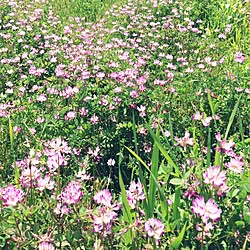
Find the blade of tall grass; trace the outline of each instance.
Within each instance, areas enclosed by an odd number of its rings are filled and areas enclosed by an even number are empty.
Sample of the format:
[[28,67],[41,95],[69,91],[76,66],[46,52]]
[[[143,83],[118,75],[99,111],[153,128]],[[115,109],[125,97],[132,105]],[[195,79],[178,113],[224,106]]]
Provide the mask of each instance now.
[[[132,118],[133,123],[132,124],[133,134],[135,147],[135,151],[137,155],[139,154],[138,150],[137,139],[136,126],[135,119],[134,110],[133,112]],[[139,176],[140,180],[143,185],[145,189],[146,194],[147,193],[147,189],[146,180],[143,174],[143,172],[139,161],[139,170],[138,168]]]
[[207,147],[207,159],[206,163],[207,167],[209,167],[211,163],[211,132],[209,126],[208,128],[208,132]]
[[[132,224],[133,221],[132,216],[131,210],[128,201],[126,191],[122,176],[120,166],[121,162],[120,159],[118,163],[119,171],[119,183],[121,191],[122,201],[122,207],[123,217],[124,221],[130,223],[128,224]],[[132,242],[132,229],[128,229],[130,230],[124,235],[126,243],[127,244],[131,244]]]
[[215,114],[218,107],[218,103],[217,103],[214,105],[212,98],[210,93],[208,93],[208,98],[209,104],[212,114],[215,124],[216,126],[217,124],[215,117]]
[[149,209],[149,217],[147,218],[151,218],[153,216],[153,212],[155,207],[155,203],[156,185],[154,180],[154,176],[157,180],[158,176],[158,172],[159,158],[159,150],[156,144],[154,142],[152,157],[152,163],[151,170],[152,174],[150,175],[149,182]]
[[173,214],[174,220],[178,220],[180,217],[180,213],[178,207],[179,209],[180,203],[180,188],[178,185],[175,189],[175,193],[173,207]]
[[168,162],[175,170],[175,174],[179,177],[181,174],[181,173],[178,167],[177,166],[166,151],[163,147],[154,133],[151,128],[148,127],[148,129],[152,138],[154,139],[154,143],[156,144],[160,151]]
[[226,140],[231,127],[235,117],[236,113],[237,112],[241,97],[242,97],[242,94],[241,94],[238,99],[236,103],[229,119],[229,120],[226,131],[225,136],[225,140]]
[[20,173],[19,169],[16,164],[15,159],[14,143],[14,139],[12,123],[10,117],[9,119],[9,127],[10,143],[11,149],[12,159],[14,163],[14,175],[15,185],[19,186],[19,181]]
[[179,249],[179,247],[183,239],[186,229],[186,224],[188,223],[185,223],[178,237],[172,242],[171,247],[174,249]]
[[[167,218],[168,214],[167,204],[166,202],[166,198],[157,180],[147,165],[141,158],[140,156],[139,156],[133,151],[130,149],[131,148],[125,147],[142,165],[146,168],[151,175],[153,180],[155,183],[157,187],[160,197],[161,208],[162,216],[163,218]],[[149,207],[148,205],[147,207],[148,201],[148,195],[146,192],[146,208],[145,206],[146,216],[148,215],[146,214],[150,214]]]

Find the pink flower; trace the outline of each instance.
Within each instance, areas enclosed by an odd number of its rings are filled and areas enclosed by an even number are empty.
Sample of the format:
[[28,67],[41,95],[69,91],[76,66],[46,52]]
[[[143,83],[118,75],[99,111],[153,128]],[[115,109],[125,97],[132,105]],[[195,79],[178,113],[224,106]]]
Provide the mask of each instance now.
[[70,121],[74,119],[75,117],[76,119],[76,113],[74,111],[71,111],[67,112],[67,113],[64,118],[64,120],[69,120]]
[[77,204],[80,200],[82,198],[83,194],[81,191],[81,185],[77,182],[72,181],[70,182],[69,182],[64,191],[64,192],[61,193],[60,198],[63,202],[64,203],[69,205],[72,204]]
[[105,237],[109,234],[111,233],[112,226],[112,222],[114,221],[117,216],[117,213],[112,210],[112,209],[104,207],[100,207],[98,210],[98,214],[97,215],[93,215],[94,225],[94,232],[103,232],[103,236]]
[[25,168],[24,168],[20,177],[20,182],[23,187],[30,187],[28,188],[34,187],[34,183],[40,175],[40,170],[34,166],[29,167]]
[[99,121],[99,117],[94,114],[90,119],[90,122],[94,125],[98,123]]
[[126,191],[127,193],[128,202],[131,208],[134,209],[136,206],[137,201],[142,200],[144,200],[146,198],[144,192],[143,186],[139,180],[137,184],[135,181],[132,181],[131,183],[128,191]]
[[217,148],[216,149],[220,152],[224,153],[230,156],[233,154],[233,149],[232,149],[235,145],[232,138],[227,144],[226,139],[222,140],[221,135],[219,132],[215,137],[216,139],[220,144],[221,145]]
[[37,186],[39,190],[39,191],[43,191],[45,189],[52,190],[54,189],[55,181],[50,179],[50,176],[48,175],[46,175],[44,179],[39,176],[37,179]]
[[163,224],[160,220],[152,218],[150,218],[145,224],[145,230],[147,233],[149,237],[153,237],[157,240],[159,240],[164,232],[165,228]]
[[241,52],[236,52],[236,54],[234,56],[234,62],[243,63],[245,60],[245,58]]
[[4,201],[3,206],[15,206],[19,203],[23,201],[24,197],[24,192],[20,189],[19,189],[12,185],[9,185],[3,189],[1,193],[2,193],[1,198]]
[[239,174],[243,172],[243,168],[242,168],[244,165],[243,158],[239,156],[235,156],[235,157],[230,159],[230,162],[226,163],[225,164],[226,167],[232,171]]
[[177,145],[179,145],[183,147],[185,151],[187,146],[188,145],[193,146],[194,144],[193,140],[194,139],[190,138],[190,134],[187,130],[185,133],[185,136],[182,138],[175,137],[176,142],[177,140]]
[[93,196],[94,201],[98,204],[101,204],[105,206],[109,207],[111,206],[112,196],[109,190],[105,189],[107,190],[102,190],[96,193],[94,197]]
[[132,90],[130,93],[130,96],[133,98],[137,98],[139,96],[136,90]]
[[88,109],[83,107],[84,108],[82,108],[79,110],[80,116],[83,116],[81,117],[86,116],[88,115]]
[[207,125],[208,127],[213,118],[211,117],[207,117],[203,119],[202,120],[203,126],[207,127]]
[[38,102],[44,102],[48,99],[47,98],[45,94],[42,94],[38,96],[37,99]]
[[38,247],[38,250],[55,250],[56,249],[52,243],[48,242],[41,242]]
[[115,164],[115,160],[110,158],[107,162],[107,165],[110,166],[114,166]]
[[58,215],[62,215],[61,216],[65,214],[67,214],[71,211],[70,210],[67,206],[62,204],[62,203],[59,202],[54,210],[54,213]]
[[191,208],[193,213],[195,213],[200,217],[201,217],[203,222],[206,223],[207,223],[209,219],[216,221],[220,219],[220,216],[222,212],[222,210],[218,208],[218,206],[214,201],[213,199],[209,199],[205,204],[204,198],[205,197],[202,196],[198,197],[194,200],[193,200]]
[[208,168],[205,173],[202,174],[202,175],[204,179],[204,183],[206,184],[210,184],[215,188],[219,188],[221,186],[225,185],[227,179],[226,176],[226,170],[220,171],[220,167],[218,166],[212,167],[212,166]]

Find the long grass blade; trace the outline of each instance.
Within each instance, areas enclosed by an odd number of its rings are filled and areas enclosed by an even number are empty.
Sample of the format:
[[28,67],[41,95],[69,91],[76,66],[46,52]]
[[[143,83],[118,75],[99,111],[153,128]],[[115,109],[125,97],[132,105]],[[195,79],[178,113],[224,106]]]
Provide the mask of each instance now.
[[225,139],[227,139],[227,137],[233,122],[235,117],[236,113],[237,112],[241,97],[242,97],[242,94],[241,94],[238,99],[236,103],[229,119],[229,120],[226,131],[225,135]]
[[163,147],[154,133],[150,128],[148,128],[152,138],[153,138],[155,143],[159,149],[160,151],[168,162],[175,170],[176,175],[179,176],[181,175],[181,173],[178,167],[177,166],[166,151]]
[[[168,212],[167,207],[166,198],[157,180],[147,165],[141,158],[142,157],[138,156],[134,151],[133,152],[130,148],[126,147],[127,150],[143,165],[151,175],[157,187],[160,197],[161,203],[161,207],[162,217],[165,218],[168,216]],[[148,204],[148,196],[146,196],[147,202],[146,204]],[[145,210],[147,209],[146,207]]]

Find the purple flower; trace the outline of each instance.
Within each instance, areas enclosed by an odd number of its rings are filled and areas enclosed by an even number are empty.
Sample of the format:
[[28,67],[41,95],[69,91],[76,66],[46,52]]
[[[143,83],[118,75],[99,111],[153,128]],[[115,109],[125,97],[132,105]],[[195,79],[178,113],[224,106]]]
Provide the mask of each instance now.
[[60,197],[63,202],[64,203],[69,205],[70,204],[77,204],[80,200],[82,198],[83,194],[81,191],[81,185],[77,182],[72,181],[70,182],[69,182],[64,191],[64,192],[61,193]]
[[245,60],[245,58],[241,52],[236,52],[236,54],[234,56],[234,62],[243,63]]
[[76,119],[76,113],[74,111],[71,111],[67,112],[67,113],[64,118],[64,120],[69,120],[70,121],[74,119],[75,117]]
[[93,196],[94,201],[98,204],[101,204],[105,206],[110,207],[111,205],[112,200],[112,196],[109,190],[105,189],[107,190],[102,190],[96,193],[94,197]]
[[54,189],[55,181],[50,179],[50,176],[48,175],[46,175],[44,179],[39,176],[37,179],[37,186],[39,190],[39,191],[43,191],[45,189],[52,190]]
[[191,208],[193,213],[195,213],[200,217],[201,217],[203,222],[206,223],[210,219],[214,221],[216,221],[220,219],[220,216],[222,212],[222,210],[218,208],[218,206],[214,201],[213,199],[209,199],[205,204],[204,197],[202,196],[200,196],[193,200]]
[[228,143],[227,143],[225,139],[223,140],[222,141],[221,134],[219,133],[215,136],[216,140],[220,143],[220,145],[217,149],[218,151],[226,154],[230,156],[233,154],[233,149],[232,149],[235,145],[232,138]]
[[187,146],[188,145],[192,146],[194,145],[193,138],[190,138],[190,134],[187,130],[185,133],[185,136],[182,138],[175,137],[175,141],[177,141],[177,145],[179,145],[183,147],[185,151]]
[[53,244],[49,242],[41,242],[38,247],[39,250],[55,250],[55,248]]
[[138,183],[135,183],[135,181],[132,181],[128,191],[127,190],[127,194],[128,202],[131,208],[134,209],[136,205],[137,201],[142,200],[144,200],[146,198],[144,193],[143,186],[139,180]]
[[20,189],[19,189],[12,185],[7,185],[9,186],[5,187],[3,191],[1,192],[2,194],[0,198],[4,201],[3,206],[15,206],[19,203],[23,201],[24,197],[24,192]]
[[210,184],[215,188],[217,188],[221,186],[225,185],[226,179],[227,181],[226,174],[226,170],[220,171],[220,167],[218,166],[212,167],[212,166],[208,168],[204,174],[203,172],[204,183],[206,184]]
[[225,164],[226,167],[232,171],[239,174],[243,172],[243,168],[242,168],[244,165],[243,158],[238,156],[234,156],[236,157],[230,159],[230,162],[226,163]]
[[153,237],[157,240],[159,240],[164,232],[165,227],[164,227],[163,223],[159,220],[158,219],[150,218],[145,224],[145,230],[147,233],[149,237]]

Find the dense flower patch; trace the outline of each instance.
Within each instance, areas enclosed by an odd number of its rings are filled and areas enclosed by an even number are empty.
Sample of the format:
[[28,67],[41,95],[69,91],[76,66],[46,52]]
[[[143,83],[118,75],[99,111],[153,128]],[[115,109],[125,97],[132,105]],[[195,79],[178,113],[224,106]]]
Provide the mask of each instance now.
[[85,18],[71,17],[66,26],[53,12],[48,1],[16,1],[3,0],[0,4],[0,169],[0,246],[4,249],[210,249],[246,249],[250,239],[249,224],[250,220],[249,143],[249,63],[247,43],[247,2],[227,3],[212,3],[195,1],[143,1],[131,0],[113,5],[103,18],[94,23],[86,22]]

